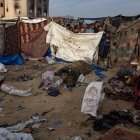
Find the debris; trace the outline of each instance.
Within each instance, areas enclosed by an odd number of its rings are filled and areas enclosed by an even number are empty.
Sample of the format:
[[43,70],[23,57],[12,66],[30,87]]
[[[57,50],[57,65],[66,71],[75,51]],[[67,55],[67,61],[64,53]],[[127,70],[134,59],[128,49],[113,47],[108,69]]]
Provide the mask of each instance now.
[[42,81],[46,89],[48,88],[48,86],[53,84],[54,72],[52,71],[46,71],[46,72],[42,74]]
[[48,91],[48,95],[55,97],[59,95],[60,94],[61,94],[57,88],[53,86],[49,86]]
[[115,79],[113,78],[109,80],[108,85],[107,83],[104,87],[104,91],[108,97],[113,97],[117,99],[122,99],[128,101],[134,101],[134,96],[133,87],[131,86],[129,86],[125,84],[121,81],[119,79]]
[[41,116],[44,116],[55,109],[56,108],[51,108],[51,109],[47,111],[42,113]]
[[28,81],[34,79],[32,77],[25,74],[23,75],[18,77],[17,80],[18,81],[23,82],[24,81]]
[[113,128],[106,133],[104,133],[106,134],[99,139],[101,140],[140,140],[140,134],[127,129],[126,129],[119,127],[115,127],[117,128]]
[[26,107],[22,105],[19,105],[17,108],[18,112],[20,110],[26,109]]
[[56,129],[52,127],[50,127],[46,128],[50,131],[54,131]]
[[8,127],[6,127],[6,129],[12,132],[19,132],[23,131],[24,128],[28,126],[30,126],[32,128],[33,125],[36,124],[40,123],[47,122],[47,119],[42,119],[37,115],[39,114],[35,114],[31,117],[32,118],[28,120],[24,123],[20,123],[16,125]]
[[140,125],[140,110],[137,110],[133,111],[133,122],[136,124]]
[[6,129],[7,128],[0,128],[0,140],[34,140],[31,134],[23,133],[16,133]]
[[77,82],[78,83],[83,83],[85,79],[85,76],[82,74],[81,74],[78,79]]
[[6,73],[7,71],[7,70],[3,64],[1,62],[0,65],[0,73]]
[[12,86],[9,86],[5,84],[3,84],[0,86],[0,90],[5,93],[7,93],[11,95],[13,95],[25,97],[32,95],[31,94],[32,89],[30,88],[27,90],[22,90],[16,89]]
[[91,83],[90,83],[86,89],[85,94],[83,100],[82,106],[81,108],[81,112],[86,113],[84,114],[89,114],[95,117],[97,117],[97,111],[102,98],[104,94],[102,94],[102,90],[103,82],[93,82]]
[[47,56],[45,58],[47,61],[49,65],[56,63],[55,62],[53,59]]
[[62,137],[58,140],[81,140],[83,139],[79,136],[64,136],[66,137]]
[[99,131],[106,130],[110,129],[118,124],[133,123],[133,118],[132,113],[128,110],[118,111],[114,110],[112,111],[108,114],[106,114],[102,116],[97,117],[97,118],[94,123],[94,130]]
[[55,120],[54,122],[53,120],[53,124],[55,127],[59,127],[63,122],[62,120]]
[[76,61],[72,63],[70,63],[67,65],[61,68],[57,71],[55,73],[56,76],[60,76],[63,80],[66,85],[67,89],[69,87],[75,87],[78,79],[81,74],[83,74],[83,76],[87,74],[91,71],[92,71],[92,69],[90,65],[91,64],[89,64],[84,61]]
[[54,81],[54,72],[52,71],[45,71],[47,72],[43,73],[42,78],[42,82],[44,86],[48,93],[48,95],[56,97],[57,96],[60,94],[59,89],[58,90],[59,86],[63,83],[63,80],[62,79],[58,80],[55,82]]
[[0,117],[3,117],[5,114],[5,110],[4,112],[3,108],[0,108]]

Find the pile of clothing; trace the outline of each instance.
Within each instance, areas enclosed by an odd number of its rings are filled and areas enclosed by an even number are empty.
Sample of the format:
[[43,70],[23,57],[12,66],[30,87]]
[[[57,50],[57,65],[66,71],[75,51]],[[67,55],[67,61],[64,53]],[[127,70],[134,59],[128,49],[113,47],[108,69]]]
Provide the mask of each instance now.
[[97,118],[94,123],[94,127],[93,125],[94,130],[99,131],[107,130],[112,128],[118,124],[133,123],[133,117],[132,112],[131,112],[128,110],[118,111],[114,110],[112,111],[108,114],[106,114],[102,116],[97,117]]
[[131,86],[126,85],[126,84],[118,79],[116,79],[112,78],[104,87],[104,91],[108,97],[112,97],[118,99],[122,99],[128,101],[134,101],[134,96],[133,87]]

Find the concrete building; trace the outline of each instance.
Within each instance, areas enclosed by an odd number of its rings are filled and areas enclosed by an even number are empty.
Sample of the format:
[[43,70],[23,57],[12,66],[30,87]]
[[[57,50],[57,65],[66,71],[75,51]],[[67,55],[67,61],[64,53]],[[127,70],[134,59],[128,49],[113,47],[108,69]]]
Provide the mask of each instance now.
[[49,0],[0,0],[0,17],[9,18],[20,17],[18,16],[23,17],[48,17],[49,11]]

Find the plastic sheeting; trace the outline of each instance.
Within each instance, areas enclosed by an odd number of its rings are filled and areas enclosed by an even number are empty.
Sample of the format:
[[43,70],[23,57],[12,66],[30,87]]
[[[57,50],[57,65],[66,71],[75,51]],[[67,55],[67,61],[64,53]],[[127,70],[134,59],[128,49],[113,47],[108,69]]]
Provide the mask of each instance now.
[[1,56],[0,59],[0,63],[7,65],[20,65],[24,64],[24,59],[22,55],[14,55],[12,56]]
[[52,22],[43,28],[48,32],[46,39],[46,42],[51,45],[52,56],[63,59],[64,60],[72,62],[73,61],[83,60],[87,60],[87,59],[91,61],[93,60],[93,58],[97,59],[98,47],[100,41],[103,34],[103,32],[95,33],[88,33],[76,34],[67,30],[67,29],[57,24],[57,23]]

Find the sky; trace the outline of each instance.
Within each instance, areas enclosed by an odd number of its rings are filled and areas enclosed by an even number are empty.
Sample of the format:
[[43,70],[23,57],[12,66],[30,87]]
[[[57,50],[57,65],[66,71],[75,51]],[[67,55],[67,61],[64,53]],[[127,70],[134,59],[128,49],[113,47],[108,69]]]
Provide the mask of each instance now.
[[50,0],[50,16],[66,16],[68,15],[76,17],[84,17],[91,18],[96,17],[111,16],[115,16],[121,14],[127,16],[131,16],[135,15],[140,14],[140,0]]

